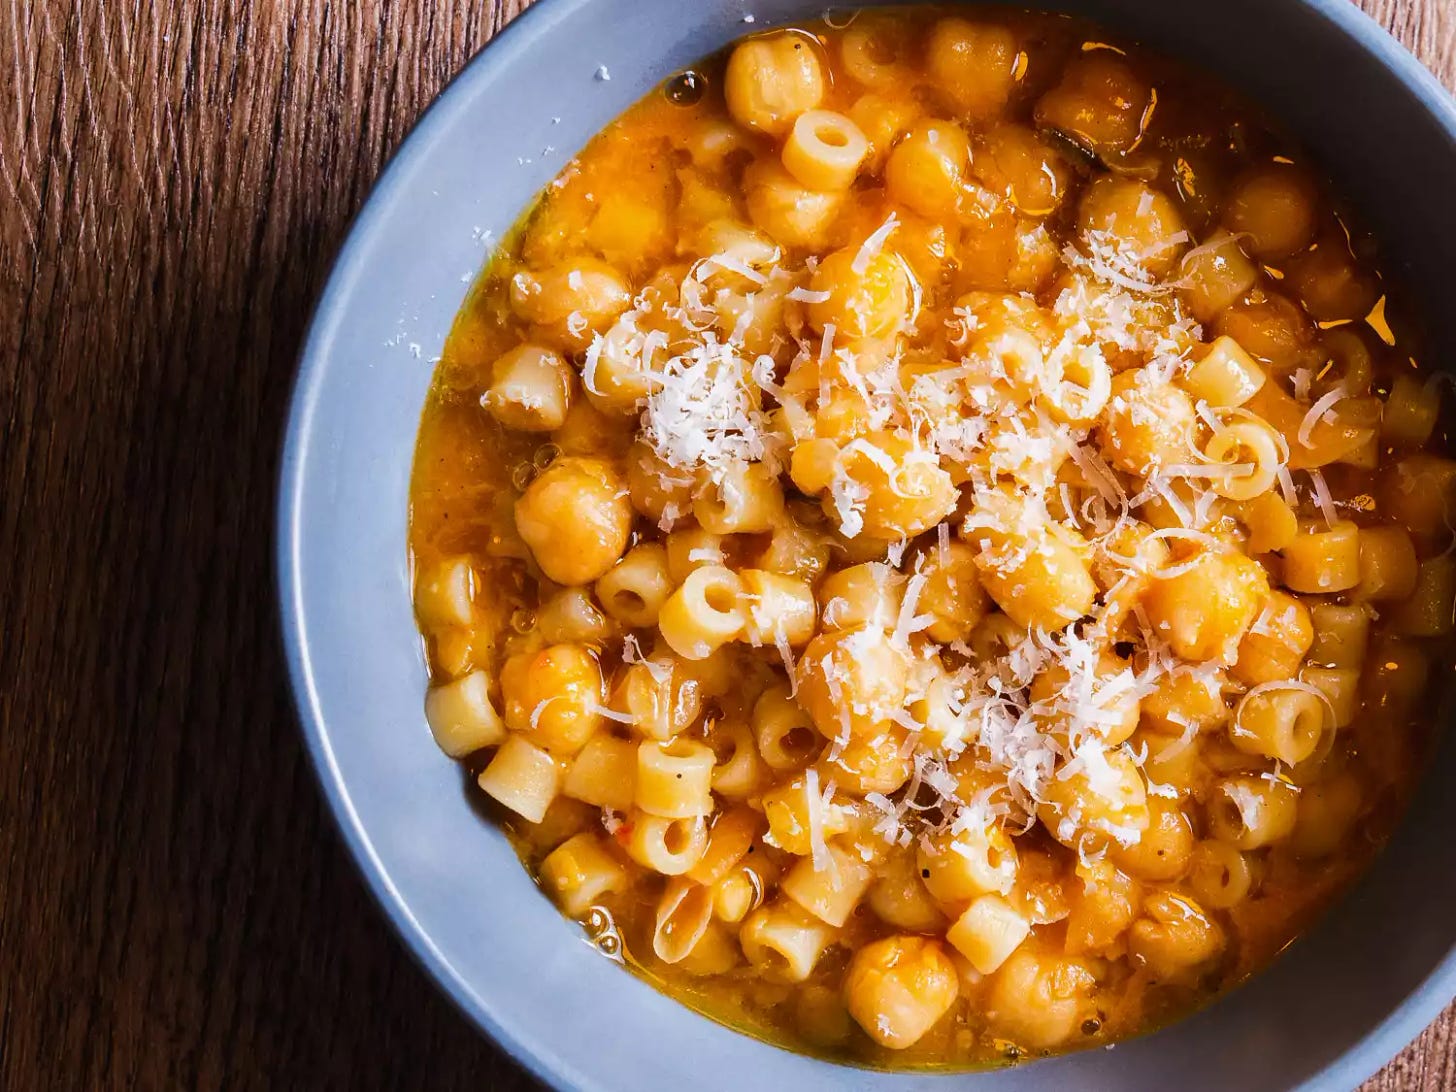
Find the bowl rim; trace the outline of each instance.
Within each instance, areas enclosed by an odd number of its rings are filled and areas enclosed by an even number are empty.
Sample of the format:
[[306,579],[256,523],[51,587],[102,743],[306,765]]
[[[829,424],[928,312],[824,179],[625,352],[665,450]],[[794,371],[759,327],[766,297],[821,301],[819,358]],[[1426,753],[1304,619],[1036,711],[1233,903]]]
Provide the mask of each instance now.
[[[312,309],[298,356],[281,441],[275,508],[274,591],[291,694],[310,761],[335,826],[376,905],[417,966],[423,969],[459,1012],[533,1076],[554,1088],[592,1087],[591,1075],[579,1072],[547,1038],[517,1027],[461,977],[410,911],[365,830],[343,778],[315,684],[312,651],[306,639],[299,559],[303,489],[321,359],[329,353],[340,303],[360,272],[364,241],[395,208],[407,164],[429,148],[436,132],[447,128],[470,106],[472,89],[555,24],[595,0],[535,0],[487,41],[435,96],[388,159],[347,228]],[[1304,1092],[1358,1087],[1425,1029],[1456,996],[1456,948],[1456,943],[1387,1017],[1297,1087]],[[1456,100],[1428,68],[1352,0],[1285,0],[1327,23],[1353,45],[1373,56],[1456,142]],[[851,0],[837,7],[875,7],[874,1]],[[948,1081],[965,1075],[958,1072],[942,1075]],[[1037,9],[1036,0],[1025,0],[1024,7]]]

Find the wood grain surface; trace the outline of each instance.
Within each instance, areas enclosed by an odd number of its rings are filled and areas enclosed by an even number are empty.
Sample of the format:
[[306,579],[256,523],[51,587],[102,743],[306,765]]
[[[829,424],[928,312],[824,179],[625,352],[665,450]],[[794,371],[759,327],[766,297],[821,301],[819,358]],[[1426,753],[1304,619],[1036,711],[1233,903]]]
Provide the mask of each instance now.
[[[0,560],[8,577],[0,596],[0,1089],[336,1087],[525,1088],[534,1086],[444,1001],[391,935],[336,838],[302,748],[283,678],[271,591],[272,510],[278,441],[298,342],[333,252],[381,166],[433,95],[524,4],[500,0],[0,0]],[[1450,84],[1456,81],[1456,0],[1364,0],[1366,8]],[[1367,1087],[1385,1092],[1456,1090],[1456,1010],[1450,1010]]]

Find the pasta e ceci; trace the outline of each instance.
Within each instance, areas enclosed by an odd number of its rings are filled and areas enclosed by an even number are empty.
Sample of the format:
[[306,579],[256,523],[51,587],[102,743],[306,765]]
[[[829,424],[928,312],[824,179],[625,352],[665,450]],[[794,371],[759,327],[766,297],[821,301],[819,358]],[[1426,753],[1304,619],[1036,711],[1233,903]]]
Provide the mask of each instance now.
[[1263,966],[1364,866],[1395,820],[1425,746],[1419,704],[1453,617],[1456,463],[1446,456],[1440,388],[1417,363],[1373,250],[1300,151],[1226,90],[1067,18],[989,9],[912,8],[756,33],[635,105],[568,164],[471,292],[446,347],[421,427],[410,503],[415,602],[432,672],[426,715],[440,748],[465,761],[547,895],[641,975],[703,1012],[779,1043],[873,1065],[978,1066],[1112,1041],[1184,1013]]

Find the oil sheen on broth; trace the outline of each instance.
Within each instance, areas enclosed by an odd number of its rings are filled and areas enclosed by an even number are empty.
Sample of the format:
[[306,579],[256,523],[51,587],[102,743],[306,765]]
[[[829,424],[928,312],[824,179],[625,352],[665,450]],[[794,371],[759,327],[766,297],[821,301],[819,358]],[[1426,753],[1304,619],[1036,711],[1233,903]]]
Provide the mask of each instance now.
[[433,681],[426,712],[438,744],[465,763],[547,895],[642,977],[705,1014],[792,1048],[875,1066],[975,1067],[1111,1042],[1187,1012],[1261,968],[1363,869],[1392,826],[1426,744],[1419,703],[1451,623],[1456,574],[1448,516],[1456,481],[1440,399],[1363,235],[1300,150],[1224,89],[1070,19],[990,9],[910,8],[755,34],[646,97],[572,160],[489,266],[456,319],[421,424],[410,502],[416,605]]

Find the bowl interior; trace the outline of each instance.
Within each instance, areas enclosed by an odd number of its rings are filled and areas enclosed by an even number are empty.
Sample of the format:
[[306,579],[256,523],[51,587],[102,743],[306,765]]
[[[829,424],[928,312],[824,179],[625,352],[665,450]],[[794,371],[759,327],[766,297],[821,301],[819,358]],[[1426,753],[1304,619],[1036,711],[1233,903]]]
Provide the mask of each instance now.
[[[821,13],[824,4],[794,0],[636,0],[545,0],[521,18],[447,90],[403,148],[360,216],[324,294],[303,357],[284,454],[278,556],[285,635],[305,731],[344,834],[381,903],[420,960],[467,1013],[553,1084],[589,1089],[848,1087],[887,1090],[947,1084],[946,1077],[847,1070],[777,1050],[694,1015],[600,957],[530,883],[503,837],[474,812],[461,770],[435,750],[421,713],[425,674],[410,607],[405,550],[407,492],[415,434],[432,367],[456,309],[492,243],[579,146],[663,77],[748,30]],[[1406,822],[1365,883],[1262,977],[1187,1021],[1115,1048],[994,1073],[956,1076],[956,1086],[1004,1090],[1085,1089],[1352,1087],[1429,1021],[1456,987],[1456,792],[1456,741],[1446,737]],[[1441,302],[1456,297],[1450,257],[1456,240],[1456,110],[1432,78],[1345,0],[1084,0],[1036,5],[1085,14],[1217,73],[1247,92],[1311,146],[1385,243],[1387,263],[1409,280],[1438,341],[1428,359],[1456,359],[1456,327],[1436,328]],[[1449,720],[1449,694],[1431,716]]]

